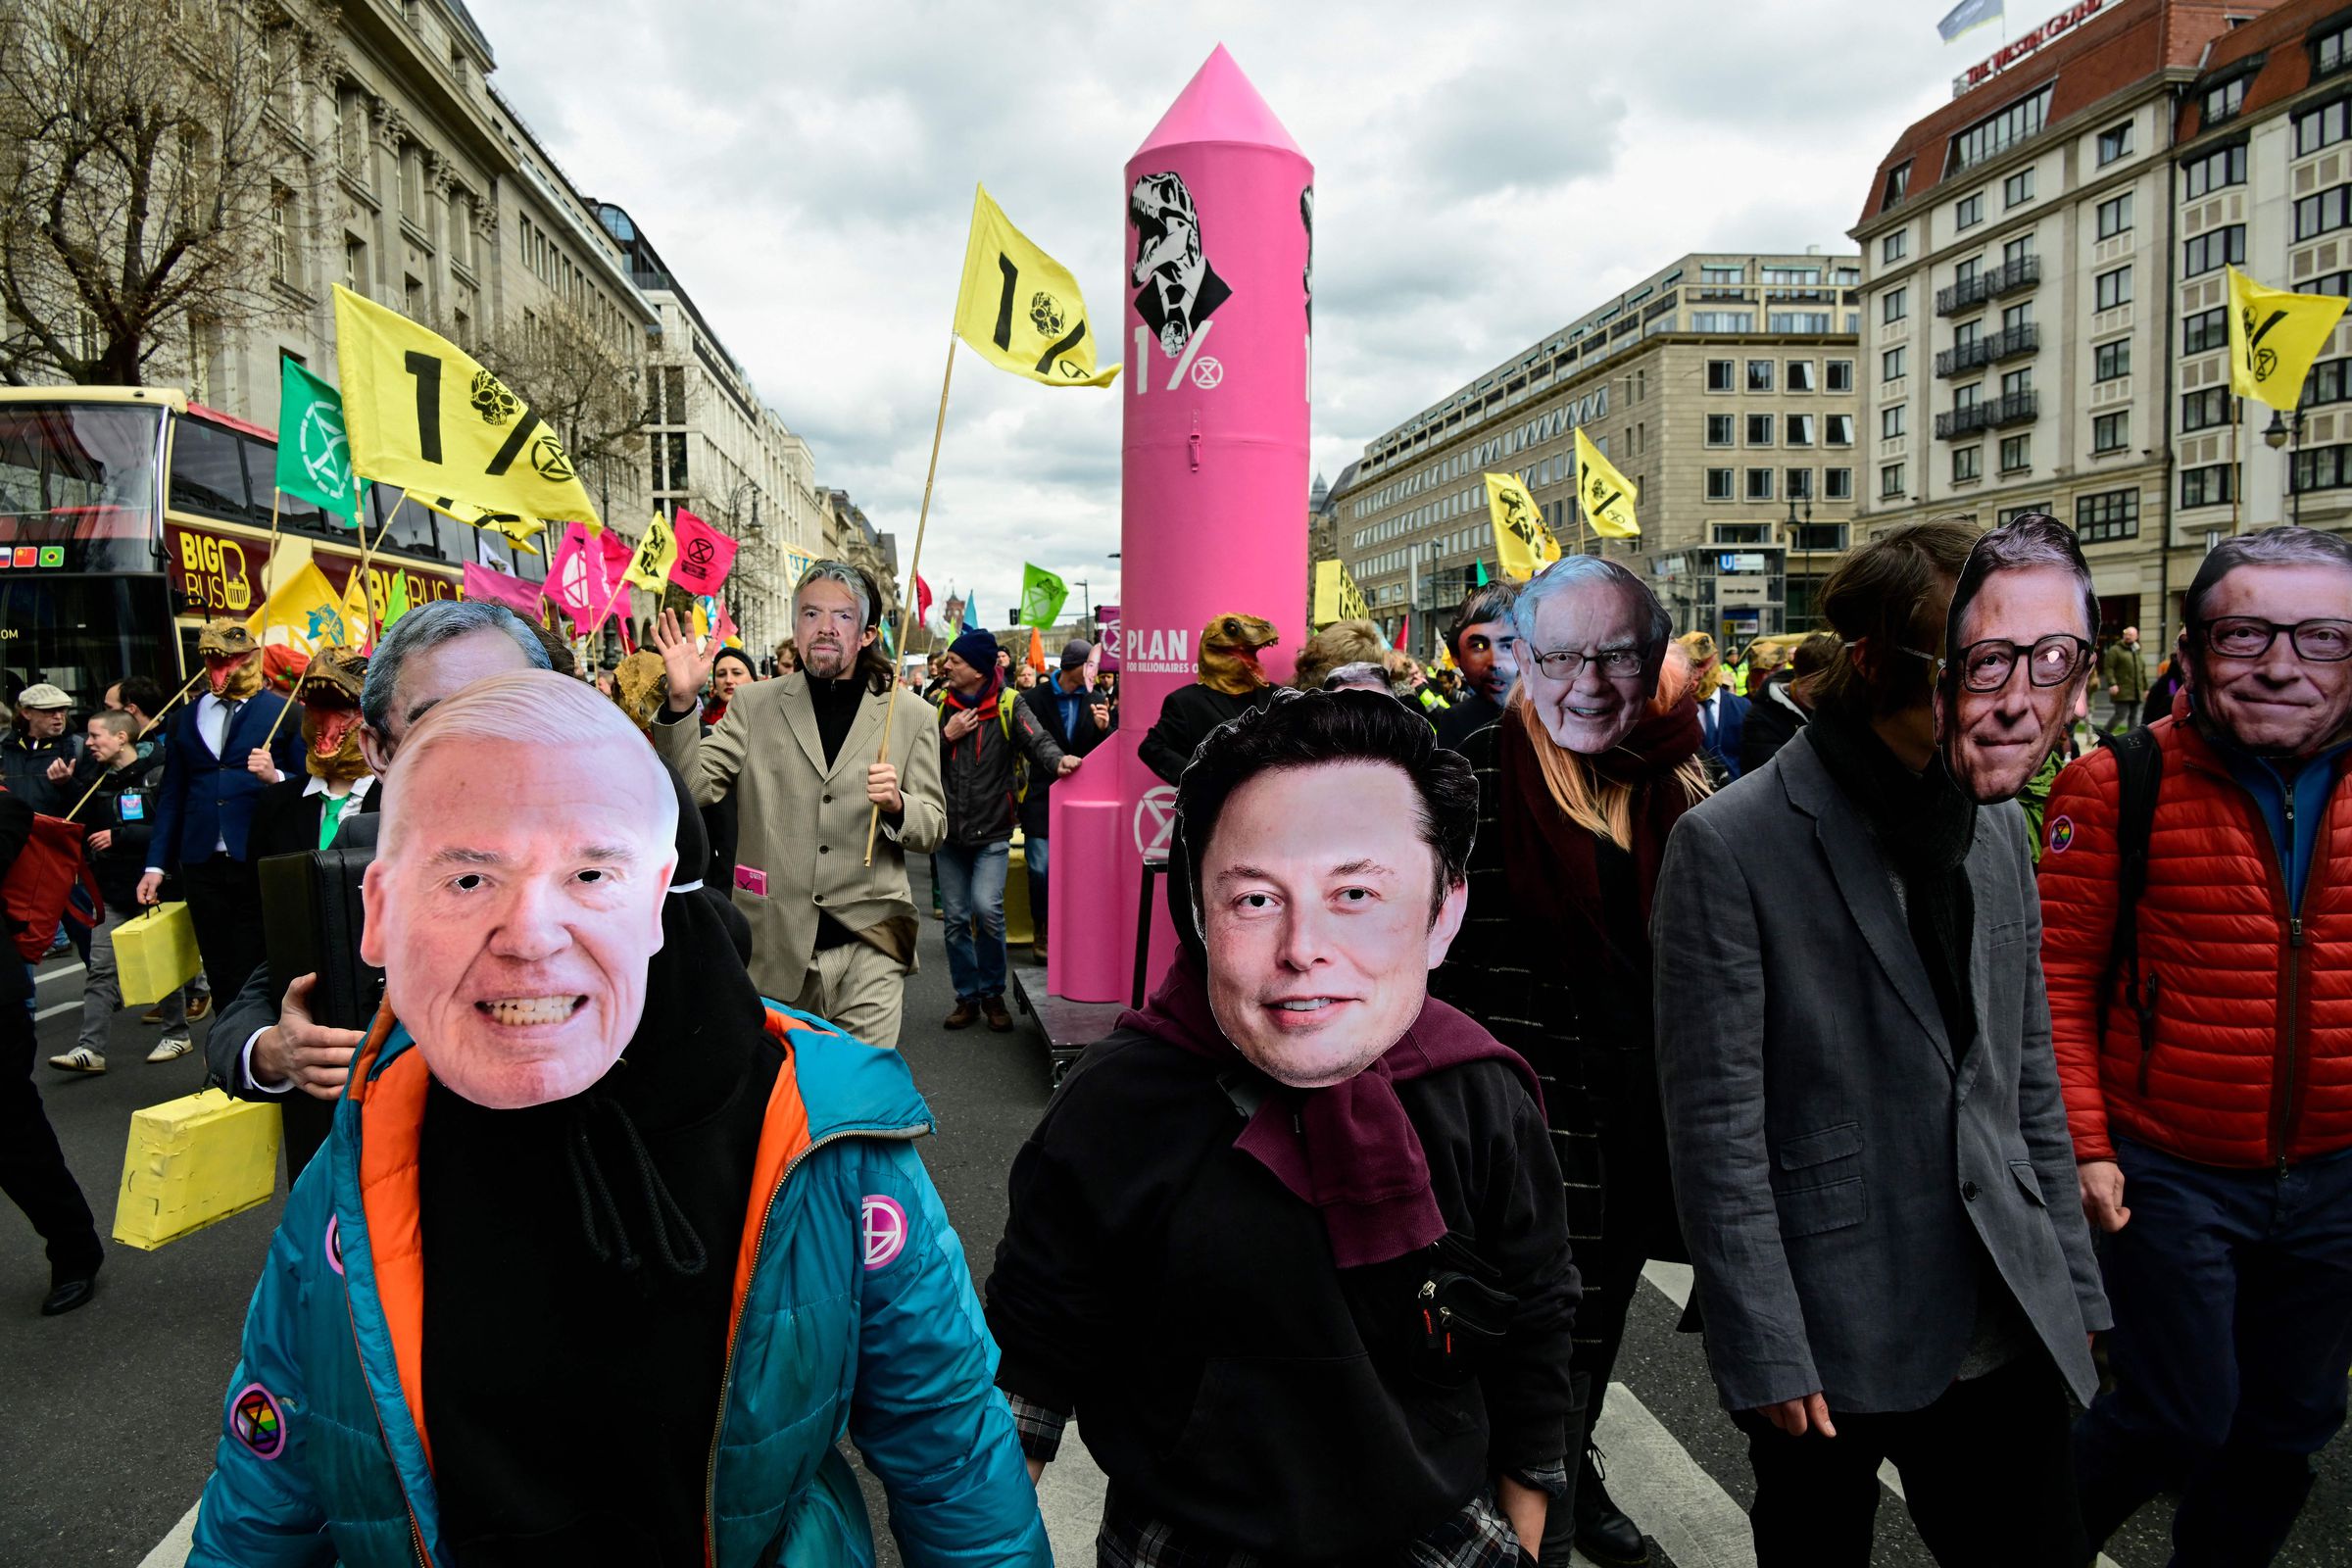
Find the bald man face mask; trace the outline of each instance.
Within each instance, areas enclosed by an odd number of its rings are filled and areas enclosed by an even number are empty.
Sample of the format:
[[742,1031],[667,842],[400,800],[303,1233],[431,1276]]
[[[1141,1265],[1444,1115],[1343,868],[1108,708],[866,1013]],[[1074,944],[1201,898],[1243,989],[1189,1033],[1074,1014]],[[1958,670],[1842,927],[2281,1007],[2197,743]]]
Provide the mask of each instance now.
[[591,739],[576,745],[511,744],[467,736],[403,756],[399,788],[388,796],[384,851],[367,876],[364,957],[385,969],[387,998],[440,1082],[473,1103],[504,1110],[577,1095],[602,1077],[634,1036],[643,1011],[648,964],[662,942],[662,903],[676,862],[674,845],[646,793],[669,794],[649,755],[620,765]]

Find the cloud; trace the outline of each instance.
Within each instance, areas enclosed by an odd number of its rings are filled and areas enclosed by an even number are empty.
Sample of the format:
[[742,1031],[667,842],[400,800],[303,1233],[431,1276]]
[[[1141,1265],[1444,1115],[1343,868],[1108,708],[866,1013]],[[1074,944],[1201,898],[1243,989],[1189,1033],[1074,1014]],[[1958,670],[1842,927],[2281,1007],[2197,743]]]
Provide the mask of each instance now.
[[[1986,34],[1942,51],[1928,14],[1844,0],[1537,0],[1448,11],[1384,0],[1328,8],[1200,0],[1113,7],[884,0],[819,7],[655,0],[471,0],[501,63],[495,79],[587,192],[628,209],[771,405],[811,443],[821,484],[847,489],[907,556],[913,540],[973,183],[983,179],[1017,223],[1075,271],[1099,318],[1121,307],[1126,160],[1216,43],[1224,41],[1317,168],[1314,466],[1333,478],[1368,440],[1688,251],[1841,249],[1879,158],[1904,125],[1947,97],[1949,76],[1998,42]],[[1098,602],[1117,599],[1119,397],[1044,388],[997,372],[967,353],[956,369],[922,571],[933,586],[974,589],[991,616],[1016,600],[1023,560],[1089,581]],[[2057,0],[2019,0],[2011,35],[2038,21]]]

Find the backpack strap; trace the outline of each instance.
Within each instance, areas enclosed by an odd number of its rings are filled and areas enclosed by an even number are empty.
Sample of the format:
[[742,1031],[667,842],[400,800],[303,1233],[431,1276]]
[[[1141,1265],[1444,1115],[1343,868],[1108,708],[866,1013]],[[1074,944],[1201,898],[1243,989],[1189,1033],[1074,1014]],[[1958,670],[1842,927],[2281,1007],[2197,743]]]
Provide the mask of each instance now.
[[2142,971],[2137,936],[2137,906],[2145,891],[2152,827],[2161,792],[2163,761],[2161,749],[2151,729],[2139,725],[2109,743],[2117,759],[2119,788],[2116,838],[2119,866],[2116,906],[2109,956],[2097,997],[2097,1039],[2104,1041],[2110,1004],[2119,972],[2124,978],[2124,995],[2137,1019],[2141,1057],[2137,1086],[2144,1096],[2155,1038],[2157,976]]

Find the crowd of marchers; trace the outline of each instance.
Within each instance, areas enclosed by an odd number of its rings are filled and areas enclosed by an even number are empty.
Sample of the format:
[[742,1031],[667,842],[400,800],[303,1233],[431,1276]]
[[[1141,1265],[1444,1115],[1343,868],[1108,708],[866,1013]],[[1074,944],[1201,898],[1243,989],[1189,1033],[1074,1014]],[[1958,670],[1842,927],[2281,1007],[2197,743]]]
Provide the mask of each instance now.
[[[2109,635],[2074,535],[2038,514],[1986,533],[1944,520],[1897,528],[1848,554],[1818,596],[1823,632],[1724,654],[1614,560],[1582,554],[1469,595],[1431,672],[1353,621],[1316,631],[1278,687],[1262,664],[1278,626],[1240,609],[1202,628],[1198,682],[1168,696],[1132,749],[1177,795],[1165,891],[1180,949],[1149,997],[1078,1060],[1017,1156],[994,1263],[969,1263],[917,1153],[933,1118],[896,1047],[923,916],[944,919],[957,1028],[1008,1029],[1004,892],[1017,848],[1043,956],[1052,789],[1117,731],[1118,691],[1083,640],[1042,671],[967,632],[905,680],[878,649],[882,594],[856,566],[820,561],[795,586],[793,639],[762,666],[663,617],[652,649],[602,672],[497,605],[432,604],[270,687],[242,628],[206,630],[207,691],[156,725],[162,693],[127,675],[69,748],[63,692],[25,687],[0,800],[0,880],[45,815],[75,814],[106,909],[60,932],[87,950],[83,1034],[57,1070],[106,1070],[116,922],[161,897],[189,905],[211,992],[165,999],[157,1062],[191,1053],[198,1018],[209,1080],[282,1106],[290,1196],[255,1294],[189,1561],[214,1564],[870,1564],[874,1544],[841,1437],[884,1488],[902,1559],[917,1566],[1048,1562],[1034,1486],[1076,1430],[1108,1481],[1094,1550],[1107,1568],[1592,1561],[1633,1568],[1655,1550],[1608,1491],[1600,1424],[1645,1264],[1691,1266],[1686,1328],[1747,1449],[1757,1562],[1867,1564],[1886,1462],[1937,1561],[2076,1567],[2161,1494],[2180,1565],[2267,1563],[2291,1533],[2347,1405],[2352,1301],[2352,545],[2296,526],[2224,539],[2201,564],[2156,668],[2132,627]],[[30,966],[0,960],[0,1174],[50,1249],[52,1312],[90,1300],[104,1254],[34,1090]],[[314,1017],[315,976],[269,973],[257,862],[331,851],[364,861],[365,933],[347,961],[382,975],[373,1021]],[[918,905],[908,857],[930,857],[935,906]]]

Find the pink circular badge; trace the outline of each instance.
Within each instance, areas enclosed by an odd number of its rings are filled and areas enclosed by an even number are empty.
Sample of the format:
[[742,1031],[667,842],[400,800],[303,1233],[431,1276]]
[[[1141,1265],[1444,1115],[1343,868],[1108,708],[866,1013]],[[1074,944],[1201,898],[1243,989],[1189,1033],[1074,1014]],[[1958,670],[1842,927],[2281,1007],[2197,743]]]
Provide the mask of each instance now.
[[863,1266],[868,1272],[882,1269],[897,1259],[906,1245],[908,1229],[906,1212],[900,1203],[886,1196],[872,1195],[864,1198],[861,1204],[861,1228],[863,1244]]

